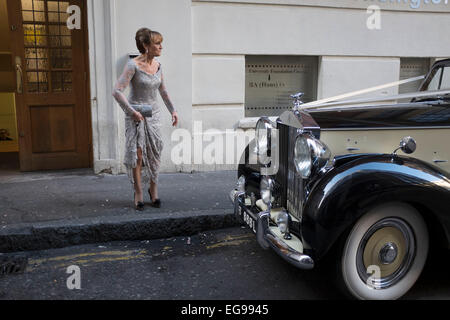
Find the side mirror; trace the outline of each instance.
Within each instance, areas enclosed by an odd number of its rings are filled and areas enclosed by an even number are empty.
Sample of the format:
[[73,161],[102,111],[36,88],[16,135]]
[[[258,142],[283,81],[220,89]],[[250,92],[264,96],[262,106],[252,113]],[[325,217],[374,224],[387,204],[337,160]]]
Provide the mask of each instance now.
[[414,139],[412,137],[408,136],[403,138],[402,139],[400,142],[400,148],[404,153],[408,154],[412,154],[416,149],[416,143]]

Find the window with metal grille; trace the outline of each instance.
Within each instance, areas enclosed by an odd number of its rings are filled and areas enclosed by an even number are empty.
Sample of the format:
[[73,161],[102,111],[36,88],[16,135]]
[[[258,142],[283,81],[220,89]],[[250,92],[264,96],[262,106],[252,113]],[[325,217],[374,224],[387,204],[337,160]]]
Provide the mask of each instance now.
[[69,5],[69,1],[32,0],[21,0],[24,36],[24,44],[26,64],[26,74],[27,92],[32,93],[65,92],[72,92],[72,35],[66,24],[69,14],[66,12]]

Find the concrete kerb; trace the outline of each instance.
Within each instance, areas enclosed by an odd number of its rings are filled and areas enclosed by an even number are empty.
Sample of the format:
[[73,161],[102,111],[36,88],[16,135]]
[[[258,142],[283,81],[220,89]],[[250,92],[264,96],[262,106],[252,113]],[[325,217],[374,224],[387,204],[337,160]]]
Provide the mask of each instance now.
[[239,224],[232,211],[226,212],[222,210],[207,210],[187,212],[170,212],[154,214],[141,214],[122,216],[103,216],[103,217],[67,220],[10,225],[0,227],[0,252],[5,253],[12,252],[58,248],[82,244],[129,240],[147,240],[177,236],[189,236],[204,231],[237,226]]

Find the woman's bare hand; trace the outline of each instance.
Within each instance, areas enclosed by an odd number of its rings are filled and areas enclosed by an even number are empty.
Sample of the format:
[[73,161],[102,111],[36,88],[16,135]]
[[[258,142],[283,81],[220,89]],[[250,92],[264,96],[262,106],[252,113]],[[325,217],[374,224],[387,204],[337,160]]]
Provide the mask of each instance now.
[[133,115],[133,117],[134,121],[139,122],[145,119],[144,118],[139,112],[135,111]]
[[178,123],[178,115],[176,111],[175,110],[172,114],[172,121],[174,128]]

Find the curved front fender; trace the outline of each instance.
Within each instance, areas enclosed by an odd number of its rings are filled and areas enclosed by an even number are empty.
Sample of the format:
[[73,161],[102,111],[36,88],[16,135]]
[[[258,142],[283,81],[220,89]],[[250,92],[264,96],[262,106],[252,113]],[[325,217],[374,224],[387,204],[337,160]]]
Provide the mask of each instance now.
[[312,247],[316,259],[322,258],[341,235],[372,207],[391,201],[400,201],[425,207],[432,212],[444,227],[448,240],[450,227],[450,212],[448,208],[450,204],[450,180],[448,174],[434,166],[413,158],[387,155],[373,155],[359,158],[331,170],[318,181],[313,186],[305,204],[302,223],[302,235],[305,241]]

